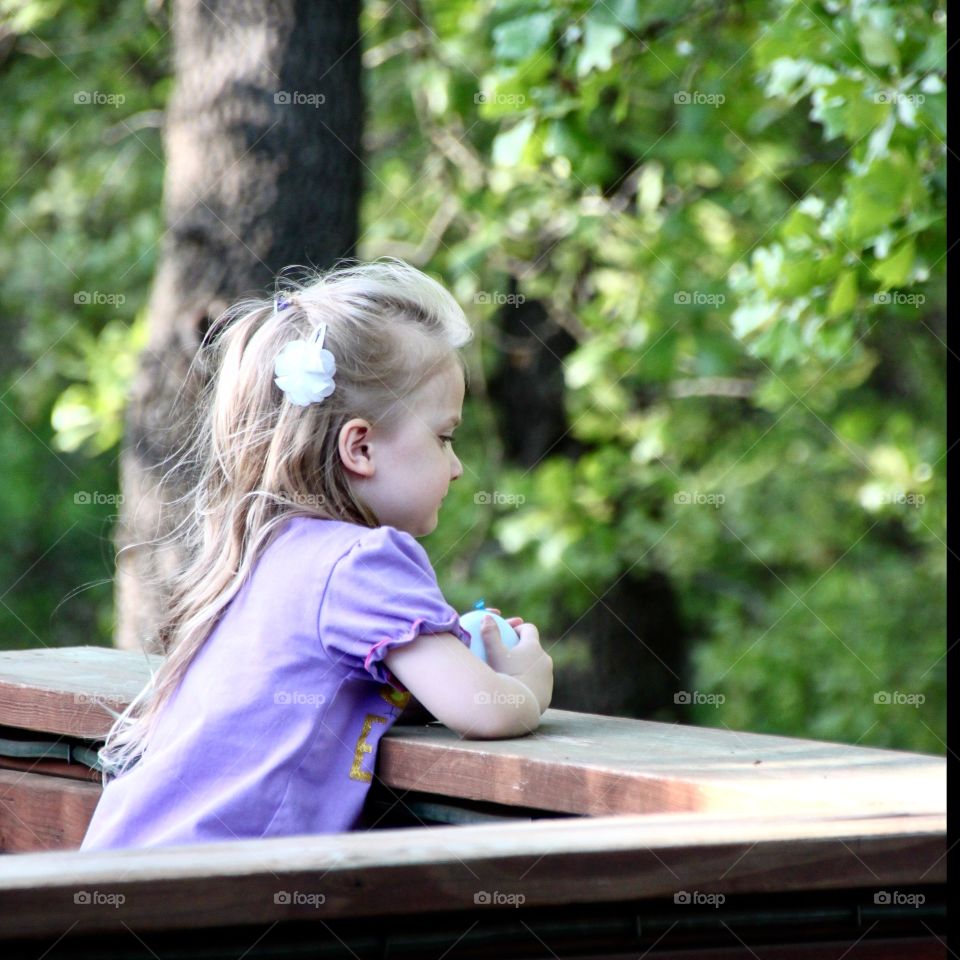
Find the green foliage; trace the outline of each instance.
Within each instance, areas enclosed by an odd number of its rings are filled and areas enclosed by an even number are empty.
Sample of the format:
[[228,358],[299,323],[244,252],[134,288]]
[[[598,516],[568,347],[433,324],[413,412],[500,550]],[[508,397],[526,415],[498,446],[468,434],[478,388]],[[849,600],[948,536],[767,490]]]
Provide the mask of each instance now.
[[[429,546],[452,602],[465,610],[479,597],[536,622],[560,669],[589,657],[591,610],[624,572],[662,571],[679,595],[693,662],[677,688],[724,694],[724,703],[683,714],[705,724],[941,752],[944,748],[944,407],[945,9],[943,3],[751,0],[732,6],[685,0],[427,2],[416,8],[376,0],[364,7],[368,164],[360,256],[403,255],[448,281],[479,329],[473,368],[490,373],[499,359],[491,343],[507,292],[538,301],[579,343],[564,365],[569,432],[586,450],[575,462],[551,451],[530,471],[504,464],[490,405],[474,390],[459,443],[467,474],[452,490]],[[153,123],[169,92],[165,24],[152,22],[138,3],[6,3],[1,10],[19,36],[8,66],[8,147],[0,160],[5,183],[0,295],[16,352],[5,374],[0,448],[11,470],[0,507],[8,521],[4,606],[7,646],[108,639],[109,583],[57,607],[73,587],[111,575],[109,528],[120,411],[160,237],[161,146]]]
[[60,451],[73,451],[85,446],[92,453],[103,453],[118,444],[122,434],[122,420],[128,389],[135,373],[137,356],[146,344],[147,316],[142,312],[131,325],[111,319],[95,338],[85,330],[78,331],[76,342],[79,353],[71,360],[65,360],[61,369],[64,374],[75,377],[77,381],[66,388],[59,396],[52,410],[51,422],[55,432],[53,446]]
[[118,506],[117,448],[124,396],[143,327],[130,325],[146,301],[161,234],[162,154],[158,126],[170,83],[166,61],[166,23],[151,19],[142,1],[57,3],[6,1],[0,12],[14,43],[6,61],[5,147],[0,156],[0,178],[5,185],[0,214],[4,242],[0,252],[0,309],[8,349],[0,374],[0,445],[7,468],[0,506],[6,533],[0,572],[4,586],[0,614],[4,647],[109,643],[112,630],[113,519]]
[[[699,722],[941,752],[944,729],[944,291],[944,10],[942,4],[748,2],[732,8],[696,3],[430,3],[421,8],[422,22],[402,8],[377,3],[366,10],[373,143],[393,146],[372,154],[362,253],[409,252],[452,283],[482,332],[474,360],[488,370],[495,359],[488,343],[511,276],[521,297],[539,300],[580,342],[564,365],[569,432],[588,449],[575,463],[550,452],[533,470],[504,469],[482,398],[472,399],[462,446],[467,471],[430,543],[436,557],[476,557],[452,568],[461,580],[450,591],[463,608],[479,596],[537,622],[559,660],[586,637],[597,600],[629,568],[663,570],[678,589],[694,650],[688,689],[724,693],[725,703],[693,711]],[[921,707],[874,701],[883,692],[923,696]],[[560,639],[559,626],[580,623]]]
[[[944,209],[942,170],[944,142],[943,26],[919,6],[861,5],[846,17],[826,17],[843,10],[843,5],[825,5],[824,16],[803,4],[793,5],[753,47],[757,75],[776,110],[808,110],[809,120],[821,125],[825,141],[838,141],[843,151],[831,168],[806,187],[803,199],[778,228],[774,241],[754,250],[749,270],[742,263],[732,278],[741,302],[731,318],[737,334],[746,340],[752,353],[782,367],[796,360],[799,346],[834,363],[854,363],[862,350],[853,343],[876,315],[875,302],[899,302],[888,290],[923,285],[944,248]],[[803,56],[797,56],[796,36],[804,35]],[[775,117],[769,116],[760,129],[767,132]]]

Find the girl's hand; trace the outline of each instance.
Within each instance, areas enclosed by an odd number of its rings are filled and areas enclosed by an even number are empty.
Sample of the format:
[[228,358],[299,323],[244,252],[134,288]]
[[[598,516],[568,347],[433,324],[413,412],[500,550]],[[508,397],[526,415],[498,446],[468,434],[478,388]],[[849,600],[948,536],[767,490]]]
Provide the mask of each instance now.
[[[509,618],[505,618],[507,623],[516,630],[524,621],[522,617],[513,617]],[[486,608],[490,612],[501,616],[501,611],[496,608]]]
[[538,701],[541,715],[549,705],[552,698],[553,682],[553,661],[540,645],[538,629],[532,624],[523,622],[521,618],[510,618],[519,621],[517,625],[511,624],[517,631],[520,639],[516,646],[507,649],[500,636],[499,629],[493,619],[485,617],[481,624],[481,634],[489,666],[495,671],[515,677],[529,687]]

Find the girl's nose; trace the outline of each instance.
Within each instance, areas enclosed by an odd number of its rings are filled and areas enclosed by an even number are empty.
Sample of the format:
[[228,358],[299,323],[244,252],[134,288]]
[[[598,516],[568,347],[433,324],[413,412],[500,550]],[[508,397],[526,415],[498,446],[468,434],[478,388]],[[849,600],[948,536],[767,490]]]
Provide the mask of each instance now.
[[457,480],[463,473],[463,466],[456,454],[453,454],[453,460],[451,470],[451,480]]

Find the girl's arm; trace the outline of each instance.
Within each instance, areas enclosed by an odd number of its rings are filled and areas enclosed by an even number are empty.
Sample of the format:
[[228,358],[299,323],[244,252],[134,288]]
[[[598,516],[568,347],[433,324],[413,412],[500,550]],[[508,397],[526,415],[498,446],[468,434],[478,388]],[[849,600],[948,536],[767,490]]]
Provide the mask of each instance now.
[[411,695],[407,705],[395,722],[397,725],[415,725],[424,724],[437,720],[416,698]]
[[[520,736],[537,729],[542,711],[539,701],[529,686],[514,676],[496,672],[476,656],[452,633],[423,634],[413,641],[389,651],[383,660],[389,669],[424,707],[446,726],[467,739],[496,739]],[[542,665],[540,669],[552,671],[552,664],[536,643],[540,654],[550,666]]]

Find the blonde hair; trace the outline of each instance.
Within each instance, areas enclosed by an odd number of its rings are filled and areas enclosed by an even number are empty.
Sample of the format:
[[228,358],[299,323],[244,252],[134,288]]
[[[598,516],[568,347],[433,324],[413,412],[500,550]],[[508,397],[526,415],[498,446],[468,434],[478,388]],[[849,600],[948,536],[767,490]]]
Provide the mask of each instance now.
[[[370,527],[380,525],[374,513],[355,493],[340,460],[338,443],[341,426],[355,416],[389,428],[402,418],[408,395],[455,357],[467,375],[459,350],[473,335],[462,309],[448,291],[424,273],[393,257],[366,263],[343,261],[326,274],[313,274],[279,292],[278,299],[245,299],[229,309],[212,325],[194,362],[208,375],[186,450],[166,478],[190,476],[186,518],[171,535],[186,548],[187,565],[166,583],[166,616],[157,636],[166,660],[133,702],[116,719],[99,754],[105,780],[122,772],[143,754],[157,716],[270,540],[292,516],[345,520]],[[322,322],[328,324],[324,344],[336,360],[335,391],[321,402],[302,407],[290,403],[274,382],[274,362],[285,343],[309,338]]]

